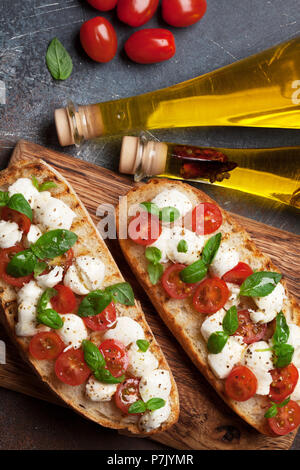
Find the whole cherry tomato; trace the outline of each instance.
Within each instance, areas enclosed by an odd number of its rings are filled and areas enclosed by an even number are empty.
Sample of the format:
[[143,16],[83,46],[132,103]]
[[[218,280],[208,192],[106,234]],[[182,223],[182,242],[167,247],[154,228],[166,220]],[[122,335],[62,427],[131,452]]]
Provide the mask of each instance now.
[[151,19],[156,11],[158,6],[159,0],[119,0],[117,7],[117,14],[119,19],[123,22],[131,26],[136,27],[143,25]]
[[93,7],[98,10],[103,11],[108,11],[113,9],[117,4],[117,1],[119,0],[87,0],[88,3]]
[[162,0],[162,11],[163,19],[169,24],[176,27],[185,27],[194,24],[200,20],[205,14],[207,5],[205,0]]
[[165,29],[155,28],[150,29],[143,29],[132,34],[125,44],[125,52],[132,61],[142,64],[148,64],[160,62],[167,60],[174,56],[176,49],[174,36],[171,32]]
[[98,62],[106,63],[113,59],[117,50],[117,38],[115,30],[109,21],[102,17],[95,17],[82,24],[80,31],[80,40],[83,48],[90,58]]

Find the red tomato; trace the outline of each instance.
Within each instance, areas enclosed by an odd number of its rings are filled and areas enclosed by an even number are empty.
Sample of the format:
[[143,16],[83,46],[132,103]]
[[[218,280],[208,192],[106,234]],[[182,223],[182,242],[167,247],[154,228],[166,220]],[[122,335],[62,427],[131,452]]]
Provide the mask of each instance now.
[[163,287],[167,293],[171,298],[179,299],[183,299],[193,294],[199,283],[191,284],[186,283],[181,280],[179,274],[186,266],[182,264],[173,264],[166,269],[163,274],[162,279],[162,283]]
[[74,255],[73,249],[71,248],[64,254],[65,260],[63,264],[64,264],[64,270],[65,274],[66,272],[71,265],[73,261]]
[[2,208],[1,214],[1,218],[6,221],[10,221],[14,222],[18,224],[20,230],[24,232],[24,234],[28,234],[31,225],[31,221],[30,220],[26,215],[22,213],[21,213],[6,206]]
[[292,394],[297,384],[299,378],[299,374],[297,369],[292,363],[285,367],[275,369],[270,372],[272,376],[273,382],[271,383],[269,396],[272,401],[277,403],[281,403],[286,398]]
[[82,349],[76,349],[72,348],[62,353],[57,359],[55,363],[55,372],[57,377],[63,382],[68,385],[75,386],[81,385],[87,380],[91,373],[91,371],[87,365],[84,360],[84,354]]
[[103,11],[108,11],[113,9],[117,4],[117,1],[119,0],[87,0],[88,3],[93,7],[98,10]]
[[109,21],[102,17],[95,17],[82,24],[80,31],[80,40],[83,48],[89,57],[95,61],[103,63],[109,62],[115,56],[117,49],[117,38],[115,30]]
[[213,278],[208,278],[201,282],[198,286],[193,298],[193,304],[196,310],[200,313],[206,314],[210,314],[215,313],[222,308],[227,301],[230,293],[227,286],[225,282],[219,278],[215,277]]
[[116,405],[124,414],[128,414],[128,410],[131,405],[140,399],[139,388],[140,379],[134,377],[126,379],[123,383],[119,384],[115,394],[115,401]]
[[292,431],[298,427],[300,423],[300,408],[298,404],[294,401],[290,400],[288,404],[283,407],[278,408],[278,412],[276,416],[272,418],[267,418],[270,427],[273,432],[277,435],[285,435]]
[[238,312],[238,316],[239,326],[235,334],[237,336],[243,336],[243,341],[247,344],[251,344],[260,341],[264,336],[267,328],[267,324],[263,324],[255,323],[251,321],[250,314],[248,310],[242,310]]
[[116,322],[116,310],[114,302],[111,302],[102,312],[94,316],[87,317],[83,318],[85,325],[89,328],[94,331],[104,331],[114,326]]
[[206,0],[162,0],[162,11],[163,19],[169,24],[176,27],[184,27],[189,26],[199,21],[204,15],[206,11]]
[[[210,234],[214,232],[221,226],[222,222],[222,214],[220,210],[217,205],[208,202],[204,202],[196,206],[192,212],[192,231],[196,232],[198,236],[199,235],[206,235]],[[187,220],[190,216],[189,214],[186,216]]]
[[239,285],[240,285],[244,282],[246,278],[253,274],[253,270],[251,268],[248,264],[241,262],[239,262],[234,268],[223,275],[222,278],[225,282],[233,283]]
[[159,0],[119,0],[117,7],[117,14],[119,19],[123,22],[131,26],[136,27],[142,26],[152,18],[158,6]]
[[70,288],[61,284],[59,284],[54,287],[58,294],[51,298],[50,302],[54,310],[55,310],[59,313],[63,314],[70,313],[74,311],[77,305],[76,298],[74,294]]
[[42,360],[52,360],[57,358],[61,354],[63,350],[66,346],[58,335],[53,332],[50,331],[38,333],[34,336],[32,338],[29,344],[29,349],[30,353],[35,359]]
[[225,391],[228,397],[236,401],[242,402],[246,401],[256,394],[257,386],[257,380],[255,375],[250,369],[245,366],[235,366],[232,370],[226,380],[225,385]]
[[19,243],[14,246],[6,249],[2,249],[0,252],[0,276],[2,280],[11,285],[15,287],[21,288],[25,284],[29,282],[33,277],[33,273],[26,276],[16,278],[6,273],[6,268],[11,259],[12,256],[17,253],[24,250],[24,248],[22,244]]
[[142,64],[150,64],[164,61],[173,57],[176,51],[175,40],[173,34],[169,31],[165,29],[155,28],[150,29],[144,29],[136,32],[131,35],[125,44],[125,52],[132,61]]
[[128,228],[128,235],[135,243],[146,246],[146,245],[150,245],[156,241],[159,237],[162,231],[162,228],[158,217],[147,212],[143,210],[143,212],[137,214],[130,222]]
[[110,339],[105,341],[98,347],[103,356],[106,362],[106,367],[114,377],[118,377],[122,375],[126,372],[129,362],[128,354],[126,348],[123,343],[117,340]]

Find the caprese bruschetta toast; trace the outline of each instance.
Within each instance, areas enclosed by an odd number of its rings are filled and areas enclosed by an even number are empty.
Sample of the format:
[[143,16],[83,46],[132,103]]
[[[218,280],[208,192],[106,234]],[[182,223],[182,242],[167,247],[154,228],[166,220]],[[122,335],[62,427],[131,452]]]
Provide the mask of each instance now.
[[117,429],[126,429],[135,434],[148,435],[166,430],[177,421],[179,412],[178,395],[176,385],[163,353],[155,340],[139,305],[135,300],[131,286],[125,282],[112,257],[86,210],[71,187],[61,175],[44,161],[33,161],[24,160],[0,173],[0,297],[2,308],[1,317],[10,335],[27,361],[31,364],[42,380],[62,399],[75,410],[86,417],[104,426]]
[[[199,368],[223,399],[243,418],[260,432],[269,435],[284,435],[297,428],[300,423],[300,326],[300,310],[294,298],[288,294],[282,275],[267,256],[260,252],[244,229],[203,192],[184,183],[163,179],[153,179],[146,183],[133,188],[119,204],[117,215],[120,245],[129,264],[162,318],[195,364]],[[120,228],[127,219],[128,237],[120,237]]]

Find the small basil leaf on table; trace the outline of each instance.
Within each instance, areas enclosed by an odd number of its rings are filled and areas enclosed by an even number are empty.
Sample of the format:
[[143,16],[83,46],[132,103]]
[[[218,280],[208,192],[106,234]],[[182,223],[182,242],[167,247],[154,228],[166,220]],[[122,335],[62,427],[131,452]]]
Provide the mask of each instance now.
[[141,205],[140,206],[149,213],[158,217],[159,217],[159,212],[160,212],[158,207],[155,203],[147,202],[143,202],[139,204]]
[[164,405],[165,407],[166,402],[164,399],[158,398],[151,398],[153,399],[149,399],[146,403],[146,406],[147,410],[153,411],[154,410],[162,408]]
[[224,330],[228,335],[232,335],[235,333],[239,326],[238,315],[236,306],[232,306],[226,313],[223,320],[223,324],[222,325]]
[[15,254],[7,265],[6,270],[7,274],[16,278],[26,276],[33,273],[37,260],[36,256],[32,252],[29,248],[26,250],[22,251]]
[[149,275],[150,281],[153,285],[156,285],[163,273],[164,269],[163,270],[163,265],[159,263],[157,264],[149,263],[147,267],[147,271]]
[[69,54],[61,43],[56,37],[50,43],[47,50],[46,57],[46,63],[50,73],[51,73],[52,77],[58,80],[64,80],[68,78],[71,74],[73,67],[72,60]]
[[129,407],[128,412],[131,414],[143,413],[147,410],[146,405],[143,400],[138,400]]
[[145,256],[148,261],[153,263],[154,264],[158,264],[161,259],[162,255],[161,250],[155,247],[147,247],[145,251]]
[[94,373],[94,377],[97,378],[95,379],[101,382],[111,384],[115,384],[122,383],[125,379],[125,375],[123,375],[119,377],[114,377],[109,371],[109,370],[103,368],[99,368],[101,369],[97,369]]
[[35,243],[31,245],[31,249],[36,256],[41,259],[45,259],[47,258],[52,259],[58,256],[62,255],[70,249],[76,242],[78,237],[75,233],[68,230],[62,229],[57,229],[46,232],[42,235]]
[[188,245],[186,241],[183,238],[182,241],[181,239],[177,245],[177,251],[180,253],[187,253],[188,249]]
[[136,341],[136,343],[140,351],[145,352],[148,350],[150,344],[147,340],[141,339],[140,339]]
[[40,275],[44,272],[48,265],[44,262],[37,262],[37,263],[34,268],[34,277],[36,277]]
[[164,222],[168,222],[171,223],[178,219],[180,217],[180,213],[179,210],[174,207],[169,206],[162,208],[159,212],[159,219]]
[[281,280],[282,276],[281,274],[274,272],[262,271],[258,271],[260,272],[256,272],[249,276],[247,278],[243,283],[240,288],[240,295],[254,297],[263,297],[269,295],[273,291],[280,280]]
[[37,321],[53,329],[58,329],[62,328],[63,324],[63,320],[62,319],[56,311],[52,309],[48,309],[41,311],[37,316]]
[[32,222],[32,210],[28,202],[22,194],[18,193],[13,195],[9,198],[7,205],[9,208],[21,213],[28,217]]
[[209,353],[216,354],[220,353],[223,349],[226,344],[228,339],[228,334],[223,331],[218,331],[211,334],[208,339],[207,346]]
[[2,207],[6,206],[9,200],[9,194],[8,192],[0,191],[0,207]]
[[112,293],[105,290],[98,290],[91,292],[84,297],[80,304],[77,312],[80,317],[85,317],[94,316],[102,312],[112,301]]
[[289,335],[290,334],[289,327],[287,324],[286,319],[282,311],[281,311],[277,314],[276,319],[276,326],[275,331],[273,336],[273,340],[274,344],[278,344],[285,343],[288,341]]
[[292,345],[288,344],[281,343],[273,346],[273,350],[275,354],[275,358],[274,363],[275,367],[280,368],[285,367],[291,363],[294,351],[294,347]]
[[207,268],[206,264],[201,260],[203,259],[200,259],[183,269],[180,273],[180,277],[183,282],[190,283],[195,283],[200,281],[206,276],[207,272]]
[[95,371],[98,369],[105,367],[106,363],[104,358],[98,348],[95,344],[88,340],[83,340],[82,343],[85,361],[91,370]]
[[113,296],[115,301],[124,305],[130,306],[134,305],[135,301],[134,300],[134,294],[131,285],[127,282],[121,282],[123,283],[118,283],[110,286],[105,289],[105,291],[110,292]]
[[37,310],[39,313],[47,309],[47,306],[51,298],[55,296],[58,293],[56,289],[52,288],[47,288],[43,293],[38,301]]
[[223,234],[219,233],[209,238],[209,239],[204,246],[201,258],[205,265],[209,266],[212,262],[220,246],[222,235]]

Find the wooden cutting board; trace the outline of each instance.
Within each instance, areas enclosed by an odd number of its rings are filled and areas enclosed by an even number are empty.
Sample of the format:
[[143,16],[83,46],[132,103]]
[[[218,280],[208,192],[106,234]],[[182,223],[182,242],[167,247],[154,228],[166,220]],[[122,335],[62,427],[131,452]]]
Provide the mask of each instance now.
[[[179,449],[289,449],[293,441],[294,434],[277,438],[271,438],[259,434],[233,413],[224,403],[197,370],[163,323],[128,267],[121,253],[117,240],[109,240],[108,245],[126,280],[130,282],[135,292],[136,298],[140,300],[148,321],[170,364],[178,386],[181,404],[180,421],[170,430],[155,437],[154,439],[168,446]],[[125,194],[133,185],[132,179],[115,173],[90,163],[56,152],[26,141],[19,141],[13,153],[11,163],[16,162],[23,157],[39,157],[51,164],[71,183],[88,210],[96,224],[101,220],[95,215],[98,204],[105,203],[117,204],[119,196]],[[291,293],[297,296],[297,286],[300,276],[299,259],[300,237],[243,217],[235,216],[248,230],[261,249],[272,257],[275,263],[283,271]],[[5,340],[7,347],[7,365],[0,365],[0,386],[62,405],[38,379],[27,365],[21,361],[16,350],[10,343],[3,329],[0,327],[0,338]]]

